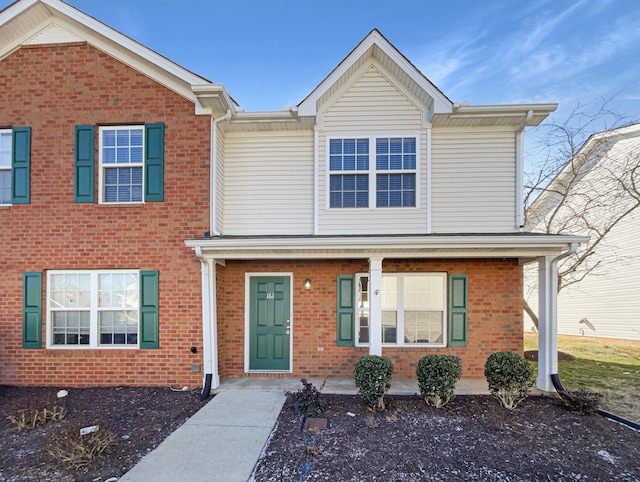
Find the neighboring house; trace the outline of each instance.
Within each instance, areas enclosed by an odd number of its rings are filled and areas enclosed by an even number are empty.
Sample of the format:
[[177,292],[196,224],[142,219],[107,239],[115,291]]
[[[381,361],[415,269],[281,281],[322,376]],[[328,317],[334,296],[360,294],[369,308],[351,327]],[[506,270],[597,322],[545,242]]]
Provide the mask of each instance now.
[[[592,136],[527,211],[527,229],[536,232],[591,235],[596,240],[598,235],[596,231],[605,232],[605,225],[638,203],[638,199],[633,198],[621,188],[622,183],[630,184],[635,178],[637,196],[640,189],[640,123],[604,132]],[[636,209],[615,225],[595,248],[586,266],[580,270],[577,277],[585,276],[579,282],[567,285],[558,295],[558,333],[567,335],[640,340],[640,326],[637,319],[640,308],[640,250],[637,240],[640,236],[640,211]],[[536,279],[527,273],[527,292],[533,292],[531,298],[535,303]],[[533,323],[525,315],[525,329],[531,329]]]
[[0,355],[2,383],[61,385],[194,385],[217,386],[221,376],[352,377],[354,363],[364,354],[384,354],[394,361],[397,377],[414,377],[417,360],[429,352],[460,355],[465,378],[482,378],[484,361],[492,351],[523,350],[523,263],[539,260],[543,284],[539,387],[549,389],[555,361],[552,287],[554,259],[584,239],[580,237],[535,235],[522,232],[523,147],[524,127],[538,125],[556,106],[552,104],[477,106],[454,104],[375,29],[295,108],[277,112],[244,112],[231,100],[224,87],[195,75],[59,0],[21,0],[0,12],[0,62],[2,153],[0,222],[3,228],[0,287]]

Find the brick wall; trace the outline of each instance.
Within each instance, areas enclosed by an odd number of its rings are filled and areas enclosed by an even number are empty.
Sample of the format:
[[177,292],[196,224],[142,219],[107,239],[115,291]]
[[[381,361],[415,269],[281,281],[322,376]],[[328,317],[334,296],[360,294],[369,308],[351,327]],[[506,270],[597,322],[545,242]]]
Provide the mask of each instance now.
[[[353,368],[359,357],[368,353],[367,347],[336,347],[336,279],[338,274],[352,274],[369,271],[367,260],[336,260],[332,261],[227,261],[226,266],[218,268],[218,328],[221,376],[244,376],[245,272],[293,273],[292,295],[293,299],[292,327],[293,335],[293,374],[283,375],[293,377],[352,377]],[[483,378],[486,358],[494,351],[514,351],[522,353],[523,347],[522,318],[522,269],[516,260],[473,259],[469,260],[384,260],[384,272],[433,271],[468,275],[468,346],[461,348],[383,348],[383,355],[390,357],[395,365],[395,376],[401,378],[414,378],[417,361],[426,354],[437,353],[458,355],[462,358],[464,378]],[[310,291],[303,290],[306,277],[312,278],[312,287]]]
[[[194,104],[85,43],[48,46],[23,47],[0,61],[0,127],[32,126],[31,204],[0,209],[0,383],[23,385],[84,386],[105,385],[201,385],[202,373],[192,373],[191,364],[202,362],[200,263],[184,244],[185,239],[199,237],[208,229],[209,117],[194,115]],[[47,269],[104,269],[133,268],[144,270],[160,270],[160,350],[22,349],[22,272],[43,271],[43,308]],[[123,124],[157,122],[165,123],[165,201],[133,206],[107,206],[74,203],[74,126],[78,124]],[[189,352],[192,345],[199,347],[197,355]],[[98,168],[96,151],[96,190]]]

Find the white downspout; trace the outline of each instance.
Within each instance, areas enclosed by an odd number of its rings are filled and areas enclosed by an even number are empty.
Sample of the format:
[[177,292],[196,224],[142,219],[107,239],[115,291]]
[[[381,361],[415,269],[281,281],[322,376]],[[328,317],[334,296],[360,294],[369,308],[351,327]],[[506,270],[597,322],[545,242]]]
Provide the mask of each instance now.
[[432,206],[432,156],[431,152],[432,148],[432,124],[429,122],[426,127],[426,132],[427,136],[426,143],[426,158],[427,162],[426,173],[427,207],[426,205],[427,219],[427,234],[432,234],[432,215],[433,211]]
[[210,143],[211,147],[210,158],[210,232],[211,236],[220,236],[220,232],[217,228],[217,166],[218,161],[217,154],[217,149],[218,145],[217,136],[217,125],[219,122],[227,120],[231,118],[232,113],[229,108],[223,117],[215,119],[211,115],[211,136]]
[[203,336],[203,369],[204,373],[203,382],[203,397],[210,395],[204,392],[209,384],[209,389],[218,387],[220,383],[218,367],[217,338],[217,314],[216,291],[215,260],[206,258],[203,254],[200,246],[196,246],[194,250],[197,257],[201,262],[202,304]]
[[517,230],[522,230],[524,223],[524,183],[523,179],[524,167],[524,137],[526,124],[533,117],[533,111],[529,110],[520,128],[516,133],[516,163],[515,170],[516,168],[515,191],[516,198],[515,215],[515,226]]
[[557,321],[557,288],[558,280],[557,276],[558,262],[564,258],[576,252],[579,243],[572,242],[567,251],[555,257],[547,256],[539,259],[539,311],[538,334],[538,377],[536,383],[538,389],[549,392],[554,390],[551,375],[558,373]]
[[314,191],[313,195],[314,197],[313,220],[313,234],[318,236],[319,232],[319,222],[318,218],[319,214],[319,191],[318,185],[319,175],[318,171],[319,165],[319,153],[318,138],[319,140],[318,126],[315,126],[314,131]]

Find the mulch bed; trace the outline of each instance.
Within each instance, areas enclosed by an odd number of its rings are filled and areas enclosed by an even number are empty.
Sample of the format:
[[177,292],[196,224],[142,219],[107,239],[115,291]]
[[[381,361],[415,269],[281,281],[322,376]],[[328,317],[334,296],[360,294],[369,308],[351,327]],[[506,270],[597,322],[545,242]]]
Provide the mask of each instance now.
[[547,397],[528,397],[513,412],[503,409],[497,400],[489,396],[458,396],[445,407],[438,409],[430,407],[419,397],[386,397],[387,410],[380,413],[370,412],[359,396],[327,395],[328,405],[322,416],[327,419],[328,429],[304,430],[303,417],[287,406],[283,409],[271,438],[254,471],[255,481],[440,481],[462,480],[481,481],[571,481],[640,481],[640,465],[639,461],[640,433],[596,415],[585,416],[570,412],[559,406],[555,400]]
[[[18,432],[15,425],[7,419],[7,415],[46,397],[56,396],[58,388],[0,386],[0,481],[22,482],[27,481],[53,481],[102,482],[111,478],[120,476],[131,468],[207,402],[199,401],[199,390],[180,392],[172,391],[168,388],[137,388],[125,387],[70,389],[63,401],[68,414],[61,420]],[[68,467],[51,457],[45,448],[46,439],[51,431],[62,426],[78,426],[99,425],[112,428],[117,437],[116,442],[101,456],[93,459],[87,466],[77,470]]]

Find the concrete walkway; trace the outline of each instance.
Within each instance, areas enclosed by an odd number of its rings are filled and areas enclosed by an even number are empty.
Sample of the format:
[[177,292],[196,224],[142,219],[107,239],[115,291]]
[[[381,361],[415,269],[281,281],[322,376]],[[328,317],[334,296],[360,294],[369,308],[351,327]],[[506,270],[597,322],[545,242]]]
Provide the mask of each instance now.
[[[188,420],[118,481],[123,482],[185,482],[189,481],[226,482],[246,482],[249,478],[265,444],[276,422],[285,400],[284,391],[295,391],[302,387],[298,379],[247,378],[230,378],[222,381],[215,397]],[[358,394],[353,379],[334,379],[327,381],[322,392],[326,394]],[[456,394],[485,394],[489,391],[485,380],[459,380],[456,389]],[[393,380],[389,394],[410,395],[418,393],[417,380]],[[320,387],[323,379],[309,379],[315,386]]]

